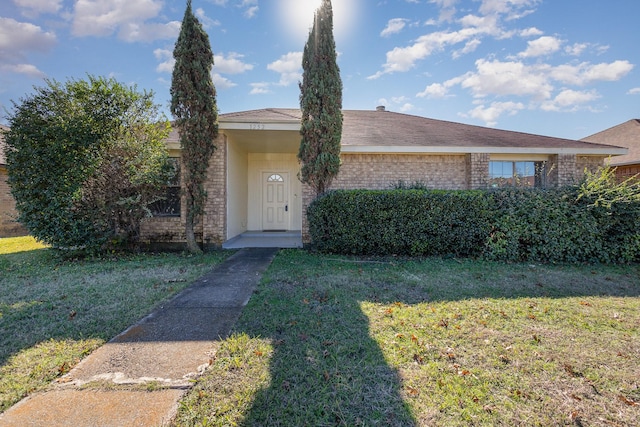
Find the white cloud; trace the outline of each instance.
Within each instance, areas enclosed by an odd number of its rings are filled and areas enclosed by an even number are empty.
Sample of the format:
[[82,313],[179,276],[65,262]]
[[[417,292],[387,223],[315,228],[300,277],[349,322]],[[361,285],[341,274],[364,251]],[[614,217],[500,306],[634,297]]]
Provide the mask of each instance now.
[[161,73],[163,72],[172,73],[175,64],[175,60],[173,57],[173,52],[168,49],[158,49],[160,48],[154,50],[154,55],[159,61],[163,61],[156,67],[156,71]]
[[543,56],[545,55],[549,55],[558,51],[561,47],[562,41],[554,37],[550,36],[544,36],[534,40],[528,42],[528,46],[526,50],[518,54],[518,56],[526,58]]
[[631,71],[635,66],[628,61],[624,60],[620,60],[608,63],[593,64],[585,62],[576,65],[568,64],[552,67],[549,74],[551,78],[565,84],[581,86],[598,81],[615,81],[619,80]]
[[72,26],[72,33],[76,36],[109,36],[117,32],[119,38],[128,42],[143,41],[148,41],[165,38],[172,38],[178,35],[181,23],[176,21],[165,23],[146,23],[151,19],[157,17],[163,6],[163,2],[159,0],[78,0],[75,5]]
[[[433,32],[420,36],[413,44],[403,47],[396,47],[386,53],[386,62],[382,65],[383,69],[368,77],[368,79],[376,79],[385,74],[400,72],[405,72],[413,68],[417,62],[426,58],[435,52],[439,52],[450,46],[465,43],[464,47],[455,51],[452,55],[456,58],[477,48],[483,37],[489,36],[498,39],[510,38],[518,34],[518,31],[503,29],[503,22],[519,18],[532,12],[534,7],[542,0],[482,0],[478,14],[468,14],[456,21],[461,26],[459,30]],[[430,0],[444,10],[455,11],[454,5],[458,2],[451,0]],[[520,35],[529,37],[542,34],[535,27],[520,32]],[[385,34],[391,33],[395,28],[388,24]],[[533,49],[527,54],[534,54]]]
[[259,10],[258,0],[240,0],[236,6],[240,8],[245,9],[244,13],[243,13],[246,18],[250,19],[256,17]]
[[443,84],[438,83],[434,83],[427,86],[424,91],[420,92],[415,96],[420,97],[425,97],[429,99],[439,98],[443,98],[447,96],[448,92],[448,88]]
[[462,87],[470,89],[475,97],[484,97],[488,95],[505,96],[509,95],[524,96],[531,96],[536,99],[546,99],[550,97],[553,87],[546,75],[542,73],[534,66],[528,66],[521,62],[509,61],[510,62],[492,61],[481,59],[476,62],[477,71],[473,73],[468,73],[460,79]]
[[640,87],[635,87],[637,88],[633,88],[628,91],[627,94],[632,95],[640,95]]
[[401,18],[393,18],[388,21],[387,25],[380,34],[383,37],[387,37],[394,34],[401,32],[405,27],[408,21],[408,20]]
[[400,112],[405,113],[411,111],[415,108],[413,104],[409,103],[406,103],[402,105],[399,110]]
[[589,46],[589,44],[585,43],[574,43],[573,45],[565,47],[564,51],[568,54],[574,56],[580,56]]
[[281,57],[277,60],[267,65],[267,69],[276,72],[280,74],[280,80],[279,85],[286,86],[299,82],[302,78],[302,60],[303,52],[289,52]]
[[409,101],[409,98],[405,96],[399,96],[395,97],[392,97],[391,99],[393,103],[397,104],[401,104],[406,102]]
[[205,29],[221,25],[220,21],[212,19],[207,16],[206,15],[205,11],[201,8],[197,8],[194,13]]
[[11,18],[6,18],[0,17],[0,60],[5,63],[18,61],[22,60],[29,51],[48,52],[56,43],[57,41],[55,33],[45,31],[40,27],[31,23],[19,22]]
[[435,52],[443,50],[445,46],[455,44],[465,40],[469,37],[461,31],[456,32],[436,32],[419,37],[413,45],[401,48],[397,47],[386,53],[386,62],[383,66],[383,70],[367,78],[371,79],[375,79],[384,74],[399,72],[405,72],[413,68],[416,62],[425,58]]
[[33,78],[45,78],[46,74],[40,70],[35,66],[31,64],[4,64],[0,66],[0,70],[5,71],[10,73],[21,74]]
[[558,94],[554,99],[545,102],[539,107],[545,111],[574,111],[580,108],[581,105],[586,104],[596,99],[600,98],[600,96],[595,90],[589,91],[577,91],[569,89],[565,89]]
[[492,36],[498,38],[504,38],[511,35],[500,28],[499,17],[492,15],[486,16],[466,15],[458,21],[462,28],[456,31],[441,31],[429,33],[419,37],[412,45],[404,47],[396,47],[386,53],[386,60],[382,70],[368,77],[368,79],[376,79],[385,74],[408,71],[415,67],[416,62],[424,59],[434,53],[443,51],[447,47],[462,43],[466,43],[464,47],[457,52],[455,57],[471,52],[481,43],[481,37]]
[[13,0],[14,4],[19,7],[23,9],[23,14],[27,16],[35,16],[39,14],[44,13],[55,14],[61,9],[62,5],[62,0]]
[[270,83],[264,82],[260,82],[258,83],[251,83],[252,90],[250,91],[250,95],[254,95],[267,94],[271,93],[270,87]]
[[169,39],[177,37],[180,31],[181,23],[177,21],[172,21],[166,24],[154,23],[128,23],[122,26],[118,35],[119,38],[128,42],[147,42],[160,39]]
[[462,49],[454,51],[452,54],[452,59],[457,59],[463,55],[465,55],[473,52],[480,46],[482,42],[481,41],[477,39],[473,39],[473,40],[468,41]]
[[479,105],[468,113],[471,117],[485,122],[487,126],[493,127],[497,125],[498,118],[504,114],[513,115],[517,114],[517,112],[525,108],[524,104],[513,102],[493,102],[487,107],[484,105]]
[[214,68],[216,72],[224,74],[239,74],[253,69],[253,65],[245,63],[240,60],[245,56],[235,52],[229,52],[226,57],[223,53],[219,55],[214,55]]
[[212,81],[217,89],[226,89],[231,88],[237,86],[237,84],[226,78],[217,73],[211,72]]
[[452,21],[456,11],[455,5],[459,0],[429,0],[429,3],[435,4],[441,8],[439,18],[439,22],[448,22]]
[[250,19],[256,16],[259,10],[259,8],[258,6],[254,6],[249,8],[244,12],[244,15],[245,17]]
[[483,0],[479,10],[482,14],[487,15],[496,14],[505,15],[505,20],[511,20],[518,19],[531,13],[533,7],[534,7],[542,0]]
[[540,36],[545,33],[535,27],[531,27],[520,31],[519,35],[521,36],[519,37],[529,37]]

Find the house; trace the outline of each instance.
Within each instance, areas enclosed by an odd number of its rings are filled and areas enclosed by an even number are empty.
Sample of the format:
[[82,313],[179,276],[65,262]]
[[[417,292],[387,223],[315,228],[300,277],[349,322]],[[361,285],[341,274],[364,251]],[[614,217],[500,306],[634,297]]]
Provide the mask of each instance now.
[[620,124],[582,139],[581,141],[625,147],[629,150],[626,155],[617,156],[608,160],[608,164],[615,168],[616,178],[620,181],[634,176],[640,174],[640,119],[633,119]]
[[5,151],[4,133],[10,129],[6,126],[0,125],[0,238],[7,237],[26,235],[27,233],[26,229],[15,220],[17,213],[15,205],[15,201],[10,192],[8,181],[8,175],[4,151]]
[[[607,157],[626,154],[626,148],[467,125],[386,111],[383,106],[371,111],[344,110],[344,116],[341,154],[342,166],[332,184],[331,189],[387,189],[400,181],[417,182],[434,189],[479,189],[513,184],[546,187],[568,185],[580,179],[585,168],[592,170],[602,165]],[[293,234],[299,240],[307,242],[309,238],[304,212],[313,198],[312,190],[298,180],[299,164],[297,158],[301,112],[297,109],[260,109],[219,115],[218,147],[210,162],[206,187],[208,197],[202,222],[199,226],[199,237],[205,246],[228,247],[241,236],[260,234],[276,238],[282,233]],[[142,238],[148,242],[178,243],[184,241],[184,209],[174,209],[172,214],[161,214],[143,223]],[[172,155],[179,156],[179,134],[174,130],[166,141]]]

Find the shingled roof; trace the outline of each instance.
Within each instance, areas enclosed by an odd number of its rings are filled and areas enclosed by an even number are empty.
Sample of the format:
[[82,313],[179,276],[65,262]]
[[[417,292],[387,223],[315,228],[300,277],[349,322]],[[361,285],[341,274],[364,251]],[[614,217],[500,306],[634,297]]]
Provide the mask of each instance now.
[[620,166],[640,163],[640,119],[633,119],[618,125],[584,138],[582,141],[618,146],[628,148],[628,154],[614,157],[610,163],[614,166]]
[[[575,153],[609,155],[624,154],[626,150],[607,144],[600,144],[476,126],[387,111],[381,108],[375,110],[343,110],[344,119],[342,141],[343,151],[352,152],[366,152],[369,147],[385,147],[390,151],[396,150],[406,152],[446,152],[522,152],[555,153],[570,152]],[[233,113],[221,114],[219,118],[221,129],[230,128],[234,124],[239,125],[252,123],[269,124],[296,124],[301,120],[301,112],[297,109],[260,109]]]

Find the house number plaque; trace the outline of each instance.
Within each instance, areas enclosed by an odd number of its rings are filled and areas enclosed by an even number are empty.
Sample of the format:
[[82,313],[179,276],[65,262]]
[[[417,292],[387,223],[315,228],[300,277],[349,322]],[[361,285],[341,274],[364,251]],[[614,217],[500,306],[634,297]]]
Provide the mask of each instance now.
[[250,123],[249,125],[249,129],[252,130],[263,130],[265,129],[265,125],[261,123]]

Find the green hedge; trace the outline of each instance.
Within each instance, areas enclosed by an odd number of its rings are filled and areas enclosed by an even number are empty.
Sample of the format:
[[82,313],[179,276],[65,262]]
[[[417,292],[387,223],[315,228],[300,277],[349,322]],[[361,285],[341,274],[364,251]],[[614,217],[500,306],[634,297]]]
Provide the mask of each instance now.
[[394,254],[411,256],[450,254],[461,256],[478,256],[491,226],[489,205],[490,201],[482,192],[472,191],[379,190],[332,191],[315,200],[307,210],[313,244],[321,251],[350,254],[381,255]]
[[330,192],[312,202],[307,212],[313,247],[323,252],[360,255],[465,256],[507,261],[568,262],[631,262],[640,260],[640,202],[618,202],[607,206],[597,205],[591,197],[579,197],[579,188],[557,190],[533,190],[515,189],[480,191],[388,190],[340,190]]

